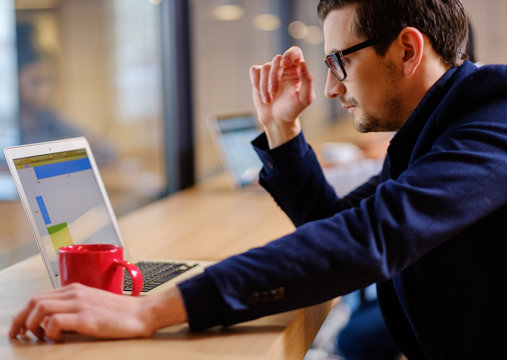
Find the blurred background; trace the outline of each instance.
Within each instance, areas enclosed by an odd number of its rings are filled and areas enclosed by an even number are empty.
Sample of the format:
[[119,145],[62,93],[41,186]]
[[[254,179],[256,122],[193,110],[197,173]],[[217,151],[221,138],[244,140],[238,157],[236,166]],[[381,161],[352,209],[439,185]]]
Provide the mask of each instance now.
[[[261,64],[293,45],[301,46],[315,78],[317,100],[302,116],[304,132],[311,143],[315,138],[317,153],[321,144],[330,141],[356,141],[358,135],[351,128],[350,121],[337,103],[324,98],[323,90],[327,71],[323,63],[323,35],[316,13],[317,0],[4,0],[0,4],[0,147],[17,144],[85,134],[90,140],[115,211],[120,216],[162,197],[216,175],[222,168],[205,120],[212,114],[240,110],[253,111],[248,73],[251,64]],[[463,0],[474,30],[476,59],[483,63],[507,63],[507,24],[503,18],[507,11],[507,2],[500,0]],[[17,201],[2,154],[0,158],[0,268],[36,252],[24,215],[14,216]],[[12,203],[9,208],[1,204]]]

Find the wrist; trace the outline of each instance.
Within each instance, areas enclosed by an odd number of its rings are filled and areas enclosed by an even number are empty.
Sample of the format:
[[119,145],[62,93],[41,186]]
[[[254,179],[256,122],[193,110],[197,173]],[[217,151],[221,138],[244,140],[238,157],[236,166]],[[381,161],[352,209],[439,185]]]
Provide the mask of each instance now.
[[145,305],[142,310],[145,317],[145,323],[147,324],[147,328],[153,333],[160,329],[171,326],[181,324],[187,321],[187,317],[186,312],[181,294],[177,287],[174,287],[167,291],[159,294],[144,296]]
[[300,122],[298,117],[294,121],[290,122],[285,122],[277,123],[279,122],[274,122],[269,125],[265,127],[264,131],[265,130],[268,142],[269,148],[272,149],[277,147],[289,141],[298,136],[301,131],[301,127]]

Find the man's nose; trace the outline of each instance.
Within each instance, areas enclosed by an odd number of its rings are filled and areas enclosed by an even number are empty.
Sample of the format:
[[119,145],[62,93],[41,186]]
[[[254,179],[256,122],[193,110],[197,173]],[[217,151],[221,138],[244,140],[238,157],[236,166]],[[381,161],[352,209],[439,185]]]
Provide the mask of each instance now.
[[336,79],[336,77],[328,70],[325,88],[325,93],[326,97],[331,98],[335,98],[341,96],[343,96],[346,92],[346,88],[343,82]]

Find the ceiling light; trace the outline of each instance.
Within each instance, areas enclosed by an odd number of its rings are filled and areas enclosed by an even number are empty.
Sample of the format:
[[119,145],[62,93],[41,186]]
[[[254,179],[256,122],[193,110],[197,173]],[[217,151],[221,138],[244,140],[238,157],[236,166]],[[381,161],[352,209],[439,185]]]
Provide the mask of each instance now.
[[263,31],[271,31],[275,30],[279,28],[281,24],[279,17],[273,14],[260,14],[255,17],[253,21],[256,28]]
[[214,7],[212,12],[213,16],[216,20],[225,21],[232,21],[240,19],[244,15],[244,11],[242,7],[238,5],[221,5]]
[[301,21],[294,21],[290,23],[288,27],[288,31],[291,36],[296,39],[301,39],[305,38],[308,32],[307,26]]

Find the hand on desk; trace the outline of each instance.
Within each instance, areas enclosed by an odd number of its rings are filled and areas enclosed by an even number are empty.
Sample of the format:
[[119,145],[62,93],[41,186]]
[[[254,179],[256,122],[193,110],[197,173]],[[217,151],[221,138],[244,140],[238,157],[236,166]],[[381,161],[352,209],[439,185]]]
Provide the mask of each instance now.
[[252,85],[253,98],[259,121],[265,129],[270,148],[280,145],[299,134],[301,127],[298,118],[302,111],[312,103],[315,97],[313,86],[313,78],[304,60],[303,53],[299,47],[293,46],[282,55],[276,55],[271,62],[261,65],[253,65],[250,70],[250,77]]
[[73,284],[66,287],[38,295],[32,298],[25,308],[14,318],[8,335],[13,338],[19,335],[25,335],[29,330],[40,339],[62,340],[63,331],[71,331],[85,335],[103,338],[134,338],[151,336],[156,330],[169,326],[183,323],[187,320],[184,305],[179,290],[175,287],[164,293],[154,295],[135,297],[119,295],[78,284]]

